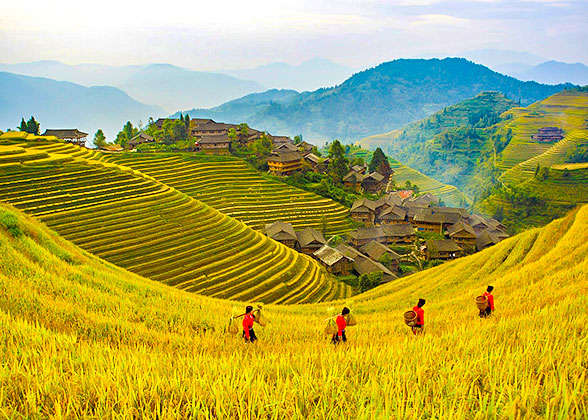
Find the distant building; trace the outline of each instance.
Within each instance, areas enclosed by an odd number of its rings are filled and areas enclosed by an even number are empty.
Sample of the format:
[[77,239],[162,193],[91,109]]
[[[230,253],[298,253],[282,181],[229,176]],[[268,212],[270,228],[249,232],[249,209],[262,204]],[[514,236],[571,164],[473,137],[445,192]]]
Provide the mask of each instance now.
[[481,251],[494,245],[498,244],[501,240],[497,235],[488,230],[486,230],[481,232],[476,239],[476,250]]
[[375,210],[375,202],[365,198],[355,200],[351,208],[350,213],[352,219],[357,222],[364,223],[366,227],[374,226]]
[[202,137],[198,139],[198,143],[200,148],[204,153],[211,154],[216,154],[225,155],[230,153],[229,149],[230,145],[230,140],[226,135],[220,134],[218,135],[207,135]]
[[365,174],[367,170],[367,167],[364,165],[355,165],[351,167],[351,171],[361,174]]
[[367,227],[365,228],[359,228],[349,233],[349,237],[351,242],[354,246],[358,248],[372,241],[383,243],[387,243],[387,238],[386,233],[382,227]]
[[304,230],[296,232],[298,245],[297,246],[297,250],[302,253],[309,255],[311,255],[327,243],[323,235],[320,231],[310,228],[305,228]]
[[377,193],[384,189],[386,185],[385,184],[385,177],[378,172],[374,172],[370,174],[365,176],[364,177],[362,183],[362,187],[367,191],[371,193]]
[[344,186],[351,189],[356,192],[361,191],[362,187],[362,183],[364,179],[364,175],[355,171],[351,171],[343,177],[343,182]]
[[302,141],[302,142],[297,145],[297,146],[299,150],[303,155],[313,152],[313,150],[316,146],[312,144],[305,142],[307,141]]
[[447,233],[451,239],[452,239],[461,247],[465,249],[468,248],[474,248],[476,244],[477,235],[473,227],[466,223],[460,221],[452,225],[447,228]]
[[151,143],[155,142],[155,139],[151,136],[143,132],[141,132],[130,140],[128,144],[131,148],[135,148],[137,146],[141,144]]
[[329,247],[328,245],[325,245],[313,253],[313,255],[326,269],[330,273],[336,275],[347,275],[351,274],[353,260],[334,248]]
[[289,175],[296,171],[300,169],[302,165],[302,155],[298,152],[278,152],[276,153],[272,153],[267,159],[269,170],[272,173],[279,176],[284,176]]
[[399,206],[392,206],[394,207],[389,207],[384,210],[379,214],[378,218],[378,222],[384,225],[399,224],[403,224],[407,222],[407,213],[408,215],[407,209]]
[[58,138],[66,141],[80,146],[84,146],[87,139],[88,133],[85,133],[76,129],[47,129],[41,136],[54,136]]
[[381,226],[385,236],[385,244],[392,245],[409,245],[414,243],[416,239],[416,233],[415,228],[411,224],[407,223],[397,224],[385,225]]
[[266,224],[264,231],[266,236],[291,248],[295,248],[298,238],[296,233],[293,228],[292,224],[281,221],[277,221],[270,224]]
[[354,273],[359,276],[366,274],[376,273],[381,272],[382,276],[381,282],[385,283],[389,282],[398,278],[392,271],[387,268],[382,264],[369,258],[363,257],[358,257],[353,261],[352,266]]
[[372,241],[360,248],[360,251],[366,255],[373,260],[379,262],[384,258],[388,260],[395,271],[398,267],[400,259],[400,255],[399,255],[385,245],[374,241]]
[[298,148],[292,143],[291,143],[285,142],[287,143],[277,143],[279,144],[274,143],[273,146],[273,151],[277,153],[282,152],[298,152]]
[[427,260],[449,260],[457,258],[462,256],[463,252],[462,248],[457,245],[454,240],[430,240],[426,242],[424,252],[425,250],[425,256]]
[[544,127],[539,129],[537,134],[531,137],[539,142],[548,143],[560,141],[564,138],[564,133],[562,129],[555,127]]
[[435,208],[428,208],[420,209],[415,215],[412,222],[419,231],[425,231],[442,234],[447,227],[460,221],[462,217],[460,212],[450,212],[442,210],[447,208],[433,207]]

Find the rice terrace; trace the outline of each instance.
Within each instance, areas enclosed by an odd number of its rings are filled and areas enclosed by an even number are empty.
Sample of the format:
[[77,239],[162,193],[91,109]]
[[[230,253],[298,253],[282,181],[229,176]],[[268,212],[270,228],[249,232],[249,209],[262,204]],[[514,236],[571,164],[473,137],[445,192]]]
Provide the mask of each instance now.
[[585,2],[578,0],[461,1],[254,2],[174,3],[103,2],[98,5],[35,1],[3,7],[0,70],[0,419],[36,419],[451,420],[588,419],[588,64]]

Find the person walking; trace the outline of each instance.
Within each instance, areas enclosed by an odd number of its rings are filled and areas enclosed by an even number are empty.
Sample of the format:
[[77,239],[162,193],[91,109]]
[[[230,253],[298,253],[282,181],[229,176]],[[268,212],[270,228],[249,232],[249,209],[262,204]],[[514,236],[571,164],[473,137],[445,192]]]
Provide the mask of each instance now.
[[247,305],[242,324],[243,326],[243,336],[246,342],[250,342],[251,343],[256,342],[257,338],[253,329],[253,327],[255,320],[253,312],[253,306],[248,306]]
[[420,298],[417,304],[413,309],[413,310],[417,315],[416,323],[415,324],[412,328],[413,333],[415,336],[418,332],[422,332],[422,329],[424,325],[424,311],[422,308],[426,302],[425,299]]
[[485,310],[480,312],[480,316],[485,318],[489,316],[493,313],[495,309],[494,302],[494,297],[492,293],[495,287],[488,285],[487,290],[483,295],[487,298],[488,302],[488,304]]
[[333,335],[332,340],[332,344],[337,344],[341,342],[347,342],[346,333],[345,335],[345,330],[347,326],[347,322],[346,317],[350,312],[349,308],[345,307],[342,310],[341,314],[337,316],[336,321],[338,332]]

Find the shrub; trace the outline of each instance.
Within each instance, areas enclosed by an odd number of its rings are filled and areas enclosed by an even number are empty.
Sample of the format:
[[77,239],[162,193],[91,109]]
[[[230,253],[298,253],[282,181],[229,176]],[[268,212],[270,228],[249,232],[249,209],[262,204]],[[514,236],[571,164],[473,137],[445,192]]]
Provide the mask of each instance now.
[[14,237],[18,237],[22,235],[22,231],[19,226],[18,219],[14,214],[8,211],[1,210],[0,213],[0,225],[5,229]]

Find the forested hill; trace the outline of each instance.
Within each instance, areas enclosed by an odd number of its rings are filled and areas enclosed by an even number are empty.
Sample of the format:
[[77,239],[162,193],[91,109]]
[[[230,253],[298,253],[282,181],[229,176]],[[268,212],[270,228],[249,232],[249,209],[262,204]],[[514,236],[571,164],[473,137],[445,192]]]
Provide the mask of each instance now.
[[240,122],[244,121],[255,127],[261,127],[273,133],[294,135],[301,133],[308,140],[315,141],[337,138],[348,141],[354,141],[371,134],[387,132],[428,116],[445,107],[474,96],[483,91],[498,91],[508,98],[527,105],[547,97],[573,85],[544,85],[534,82],[523,82],[461,58],[440,59],[400,59],[385,63],[354,75],[339,86],[297,94],[287,101],[270,101],[256,104],[254,113],[249,110],[229,113],[227,107],[222,106],[208,110],[190,110],[191,117],[212,117]]

